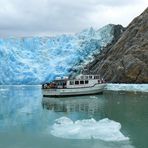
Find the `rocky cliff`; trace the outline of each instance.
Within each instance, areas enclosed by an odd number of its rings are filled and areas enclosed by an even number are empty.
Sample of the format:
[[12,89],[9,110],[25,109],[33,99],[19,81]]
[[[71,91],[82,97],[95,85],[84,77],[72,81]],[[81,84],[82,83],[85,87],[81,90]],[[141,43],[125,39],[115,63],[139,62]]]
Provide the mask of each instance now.
[[109,82],[117,82],[122,83],[120,82],[127,83],[148,83],[148,7],[142,14],[134,19],[128,26],[117,42],[115,44],[111,44],[106,47],[103,51],[103,52],[99,54],[95,57],[94,61],[88,64],[85,69],[87,69],[88,70],[84,72],[95,73],[99,74],[102,76]]

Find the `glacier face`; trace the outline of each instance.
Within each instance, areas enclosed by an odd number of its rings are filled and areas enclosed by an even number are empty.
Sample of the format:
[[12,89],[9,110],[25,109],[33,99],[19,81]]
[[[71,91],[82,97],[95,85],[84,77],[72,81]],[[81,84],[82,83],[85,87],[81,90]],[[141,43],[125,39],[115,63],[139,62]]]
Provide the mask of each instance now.
[[85,63],[91,59],[93,54],[100,51],[99,50],[103,47],[112,41],[113,37],[112,30],[114,26],[110,24],[105,26],[98,30],[94,30],[93,28],[86,29],[81,32],[74,35],[62,35],[54,37],[34,37],[14,38],[0,39],[0,85],[15,84],[40,84],[49,81],[54,80],[55,76],[59,76],[68,75],[71,68],[78,63],[81,62]]

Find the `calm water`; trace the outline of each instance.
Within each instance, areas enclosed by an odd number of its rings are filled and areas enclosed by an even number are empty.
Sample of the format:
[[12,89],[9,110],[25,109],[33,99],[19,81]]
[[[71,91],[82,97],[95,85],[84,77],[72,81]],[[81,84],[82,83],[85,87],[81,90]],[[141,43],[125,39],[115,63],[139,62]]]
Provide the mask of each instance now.
[[[39,86],[0,86],[0,148],[147,148],[148,146],[148,95],[144,94],[120,93],[105,93],[104,95],[90,96],[77,97],[61,98],[42,98],[41,91]],[[93,118],[97,121],[106,118],[113,120],[120,123],[122,127],[121,132],[125,135],[123,136],[129,137],[129,141],[107,141],[96,139],[71,139],[59,138],[54,136],[50,134],[51,128],[55,122],[55,120],[64,116],[66,116],[74,121]],[[66,135],[66,129],[65,130]]]

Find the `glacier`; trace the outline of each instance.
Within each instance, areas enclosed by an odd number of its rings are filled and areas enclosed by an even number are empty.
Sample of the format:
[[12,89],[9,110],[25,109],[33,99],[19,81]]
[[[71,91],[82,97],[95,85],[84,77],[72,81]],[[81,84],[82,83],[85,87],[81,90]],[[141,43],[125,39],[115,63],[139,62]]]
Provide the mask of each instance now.
[[115,25],[109,24],[97,30],[92,28],[86,29],[79,33],[72,35],[62,35],[51,37],[27,37],[17,38],[13,37],[2,39],[0,39],[0,85],[9,85],[30,84],[32,85],[41,84],[45,82],[53,80],[57,76],[62,76],[70,74],[70,69],[79,63],[86,63],[92,59],[94,54],[99,52],[103,47],[112,42],[114,35],[113,37],[112,29]]

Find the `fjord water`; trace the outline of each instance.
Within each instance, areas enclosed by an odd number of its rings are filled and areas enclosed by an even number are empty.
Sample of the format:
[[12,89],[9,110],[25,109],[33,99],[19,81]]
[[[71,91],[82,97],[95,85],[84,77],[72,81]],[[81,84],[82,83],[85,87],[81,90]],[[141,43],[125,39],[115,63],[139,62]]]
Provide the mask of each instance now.
[[[148,135],[147,129],[148,121],[148,94],[140,94],[120,92],[107,92],[103,95],[85,96],[78,97],[58,98],[43,98],[42,95],[40,86],[0,86],[0,148],[42,148],[40,147],[49,148],[148,148],[148,143],[147,139]],[[66,138],[68,131],[69,133],[67,126],[63,127],[62,131],[64,132],[65,137],[59,137],[51,134],[52,129],[55,124],[55,120],[60,119],[62,117],[77,122],[81,123],[85,119],[85,123],[92,119],[97,123],[100,121],[108,120],[110,125],[116,130],[116,126],[112,122],[122,126],[120,132],[125,136],[125,140],[118,140],[117,135],[110,132],[108,128],[104,122],[102,127],[105,129],[96,130],[99,134],[102,130],[104,131],[103,136],[97,139],[91,138],[92,139],[74,137],[72,138]],[[75,127],[71,123],[71,130],[76,131]],[[109,138],[117,140],[106,140],[108,136]],[[86,130],[91,128],[86,126]],[[86,124],[90,126],[92,124]]]

